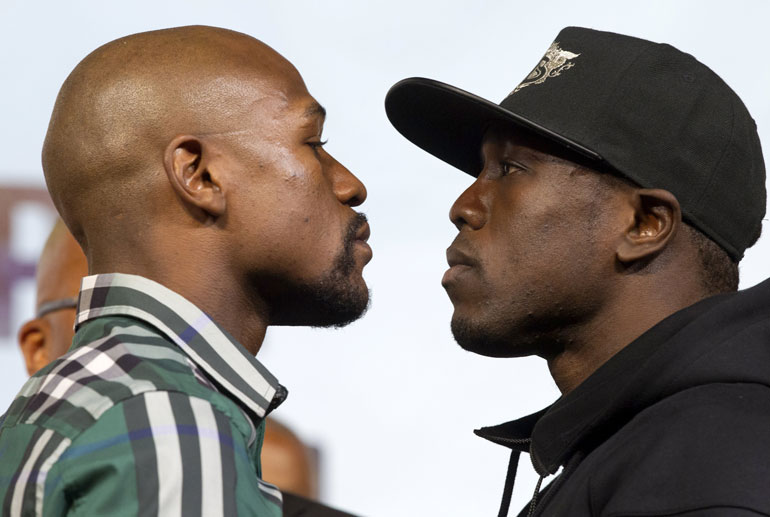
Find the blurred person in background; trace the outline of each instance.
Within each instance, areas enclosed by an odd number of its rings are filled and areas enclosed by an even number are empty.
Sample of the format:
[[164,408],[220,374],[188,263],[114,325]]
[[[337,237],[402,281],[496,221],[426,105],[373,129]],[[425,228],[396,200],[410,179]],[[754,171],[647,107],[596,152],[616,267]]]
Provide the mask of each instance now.
[[28,374],[32,375],[52,361],[65,354],[72,343],[73,338],[78,294],[82,278],[88,275],[88,264],[80,247],[62,222],[58,219],[45,243],[39,259],[36,274],[36,313],[34,318],[24,323],[18,333],[18,340]]

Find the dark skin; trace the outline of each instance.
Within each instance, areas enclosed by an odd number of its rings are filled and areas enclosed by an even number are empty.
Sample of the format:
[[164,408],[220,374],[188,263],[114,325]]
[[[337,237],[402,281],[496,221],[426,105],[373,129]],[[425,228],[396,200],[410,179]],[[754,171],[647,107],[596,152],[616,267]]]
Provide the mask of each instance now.
[[682,228],[681,210],[675,197],[665,190],[640,188],[609,179],[586,166],[582,159],[540,138],[525,135],[501,124],[492,125],[486,135],[481,148],[484,166],[476,181],[459,197],[450,210],[450,218],[460,232],[447,253],[450,266],[442,281],[454,306],[451,329],[462,347],[484,355],[503,357],[537,355],[546,359],[555,382],[563,394],[570,392],[613,355],[665,317],[707,296],[698,274],[697,252]]
[[[129,36],[98,49],[77,66],[61,90],[44,146],[43,161],[49,192],[68,226],[84,248],[92,274],[114,272],[137,274],[157,281],[188,298],[230,332],[249,352],[257,354],[269,324],[335,325],[356,319],[367,307],[368,291],[361,272],[371,257],[368,223],[353,209],[366,199],[365,186],[323,148],[322,137],[325,111],[308,92],[297,70],[273,49],[246,35],[209,27],[184,27]],[[346,302],[345,311],[329,314],[324,296]]]

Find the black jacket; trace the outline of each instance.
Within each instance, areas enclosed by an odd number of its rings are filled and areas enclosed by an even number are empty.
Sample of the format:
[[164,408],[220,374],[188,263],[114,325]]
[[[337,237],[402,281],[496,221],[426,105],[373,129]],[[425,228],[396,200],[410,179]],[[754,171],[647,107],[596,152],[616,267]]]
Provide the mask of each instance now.
[[318,502],[287,492],[283,492],[283,505],[282,509],[283,513],[283,517],[354,517],[352,514],[346,513],[324,505]]
[[770,516],[770,279],[746,291],[711,297],[666,318],[615,355],[574,390],[543,411],[512,422],[475,431],[478,435],[513,449],[506,489],[512,485],[519,452],[528,452],[540,476],[555,473],[563,465],[563,472],[519,515],[573,516]]

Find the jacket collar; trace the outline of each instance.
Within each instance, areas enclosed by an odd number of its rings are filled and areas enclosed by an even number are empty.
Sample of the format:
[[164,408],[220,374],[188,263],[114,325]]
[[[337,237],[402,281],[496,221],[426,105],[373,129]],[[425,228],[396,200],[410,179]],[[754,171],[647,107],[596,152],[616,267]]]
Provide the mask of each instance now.
[[537,423],[547,412],[549,408],[547,408],[522,418],[497,425],[480,428],[473,431],[476,435],[499,445],[509,448],[513,451],[524,452],[530,452],[530,457],[537,472],[542,474],[543,470],[541,466],[535,463],[537,456],[531,452],[533,431]]
[[[553,474],[579,450],[586,454],[609,437],[643,409],[679,391],[710,382],[744,382],[747,377],[768,384],[768,374],[751,365],[753,349],[749,339],[741,341],[746,350],[736,351],[725,345],[738,331],[767,320],[770,315],[770,279],[744,292],[719,295],[705,299],[670,316],[651,328],[605,363],[575,389],[544,410],[517,420],[475,431],[477,435],[496,443],[524,452],[529,448],[533,465],[540,475]],[[743,369],[735,369],[729,362],[743,353],[746,357]]]
[[155,327],[172,341],[231,397],[239,402],[258,417],[263,418],[286,398],[287,391],[268,370],[239,343],[205,313],[182,296],[158,283],[140,276],[114,273],[88,276],[82,279],[75,325],[76,329],[86,321],[105,316],[130,316]]

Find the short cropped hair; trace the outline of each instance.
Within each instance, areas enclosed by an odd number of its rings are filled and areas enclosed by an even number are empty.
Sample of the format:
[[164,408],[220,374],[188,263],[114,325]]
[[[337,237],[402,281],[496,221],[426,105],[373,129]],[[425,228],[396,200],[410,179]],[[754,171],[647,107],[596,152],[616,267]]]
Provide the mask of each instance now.
[[[699,261],[700,278],[703,289],[710,295],[726,292],[737,291],[739,282],[739,271],[738,262],[733,260],[726,251],[708,236],[690,224],[685,220],[682,226],[683,230],[696,250]],[[637,184],[619,175],[616,171],[590,169],[595,173],[599,174],[601,180],[600,184],[609,189],[618,188],[619,184],[639,188]],[[761,226],[758,232],[749,247],[755,243],[761,234]]]
[[701,281],[705,290],[710,294],[734,291],[738,290],[739,278],[739,270],[738,263],[731,258],[724,249],[699,230],[689,224],[685,223],[683,227],[691,242],[696,249],[701,268]]

